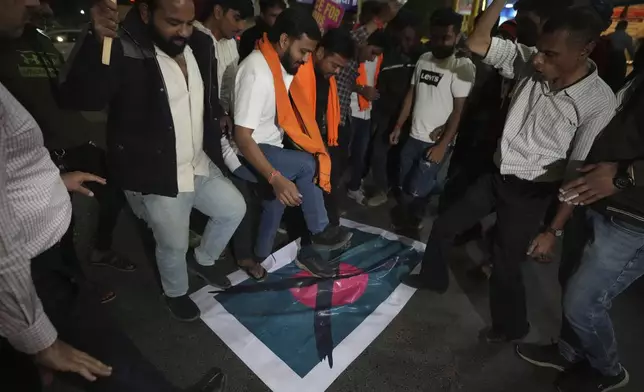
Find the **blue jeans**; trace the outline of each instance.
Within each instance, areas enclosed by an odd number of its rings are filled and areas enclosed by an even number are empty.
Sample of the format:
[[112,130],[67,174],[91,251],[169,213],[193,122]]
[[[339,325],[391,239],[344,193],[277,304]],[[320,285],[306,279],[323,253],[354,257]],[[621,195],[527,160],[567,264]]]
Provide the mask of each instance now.
[[[260,144],[259,146],[266,158],[275,169],[279,171],[282,175],[295,183],[302,197],[302,211],[309,231],[313,234],[318,234],[325,230],[329,223],[323,197],[323,191],[313,182],[316,174],[316,162],[312,155],[306,152],[291,150],[264,144]],[[274,196],[262,201],[262,210],[257,239],[255,246],[255,255],[260,258],[266,258],[272,253],[275,237],[286,207]],[[254,173],[254,169],[242,159],[245,165],[237,169],[234,174],[247,181],[258,182],[259,176]]]
[[189,246],[189,236],[190,214],[194,207],[210,218],[204,232],[200,246],[194,250],[197,262],[203,265],[214,265],[229,241],[245,214],[246,208],[243,197],[234,185],[225,177],[217,166],[210,162],[210,176],[195,176],[194,182],[195,192],[181,192],[175,197],[170,197],[126,191],[126,197],[135,215],[147,222],[153,233],[156,241],[156,257],[165,296],[178,297],[186,294],[189,288],[186,264],[186,256]]
[[593,368],[608,376],[618,375],[621,371],[615,335],[608,311],[611,306],[612,300],[644,274],[644,228],[631,225],[618,219],[607,217],[589,209],[587,213],[594,233],[591,241],[586,245],[579,268],[569,281],[563,299],[564,316],[579,339],[580,346],[561,340],[559,346],[561,354],[571,362],[578,362],[587,358]]
[[371,137],[371,120],[365,120],[354,117],[351,118],[352,138],[350,149],[350,155],[351,177],[348,186],[348,191],[356,191],[360,189],[362,180],[365,173],[366,165],[366,158]]
[[404,205],[409,205],[416,199],[423,199],[429,196],[437,181],[437,176],[440,171],[442,166],[442,162],[437,164],[429,162],[425,159],[427,150],[436,144],[421,141],[410,137],[405,144],[401,152],[399,182],[399,186],[401,197],[401,203]]

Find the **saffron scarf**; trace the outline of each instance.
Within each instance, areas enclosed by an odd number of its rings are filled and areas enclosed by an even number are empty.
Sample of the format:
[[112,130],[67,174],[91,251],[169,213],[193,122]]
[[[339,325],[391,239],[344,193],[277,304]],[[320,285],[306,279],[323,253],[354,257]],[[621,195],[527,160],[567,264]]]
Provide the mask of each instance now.
[[[338,136],[340,120],[340,106],[336,80],[334,76],[329,79],[329,89],[326,120],[327,118],[327,142],[328,146],[338,146]],[[316,79],[312,55],[308,62],[304,65],[300,67],[294,80],[293,85],[308,93],[308,99],[315,119],[316,104],[317,100]]]
[[[315,109],[310,106],[309,96],[299,83],[293,82],[290,89],[290,97],[283,79],[281,62],[277,53],[265,34],[258,44],[258,48],[266,60],[273,76],[274,81],[277,115],[277,122],[297,147],[311,154],[316,158],[318,171],[316,179],[317,184],[326,192],[331,192],[330,174],[331,170],[331,159],[321,136],[315,117]],[[291,106],[291,97],[295,108]],[[299,112],[299,120],[297,114],[295,109]]]
[[[368,86],[366,67],[365,63],[361,63],[359,69],[359,75],[356,81],[357,84],[363,86]],[[376,69],[374,77],[374,88],[377,84],[378,78],[383,60],[383,56],[382,54],[376,58]],[[370,102],[365,98],[358,93],[358,100],[360,111],[364,111],[370,108]]]

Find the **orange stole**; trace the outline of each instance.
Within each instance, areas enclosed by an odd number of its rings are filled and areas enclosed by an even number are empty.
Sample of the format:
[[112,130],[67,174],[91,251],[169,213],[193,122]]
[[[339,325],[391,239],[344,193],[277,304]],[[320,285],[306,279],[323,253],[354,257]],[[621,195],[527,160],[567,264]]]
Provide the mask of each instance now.
[[[368,84],[366,68],[365,63],[361,63],[359,69],[359,75],[355,82],[359,85],[367,86]],[[374,88],[377,84],[378,78],[383,60],[383,56],[382,54],[376,58],[376,69],[374,77]],[[358,100],[360,111],[364,111],[368,109],[371,103],[365,98],[358,93]]]
[[330,174],[331,170],[331,160],[323,141],[315,117],[315,109],[310,106],[309,96],[299,83],[292,83],[290,90],[290,96],[299,112],[302,123],[298,120],[283,79],[281,64],[277,53],[265,34],[258,47],[269,65],[274,81],[277,111],[277,120],[279,125],[299,148],[313,155],[317,161],[318,172],[316,180],[318,185],[326,192],[331,192]]
[[[335,77],[331,77],[329,81],[330,85],[328,98],[327,111],[327,140],[328,146],[338,146],[338,136],[340,120],[340,107],[336,81]],[[312,55],[308,62],[299,68],[292,85],[298,85],[298,88],[307,93],[313,116],[315,119],[317,97],[316,84],[316,77]],[[291,91],[294,89],[291,86]]]

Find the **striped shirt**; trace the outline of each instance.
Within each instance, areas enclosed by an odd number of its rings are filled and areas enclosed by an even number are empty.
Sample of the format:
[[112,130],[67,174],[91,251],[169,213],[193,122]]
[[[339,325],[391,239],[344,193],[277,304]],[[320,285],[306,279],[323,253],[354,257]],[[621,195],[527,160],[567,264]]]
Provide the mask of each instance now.
[[596,137],[609,122],[615,113],[616,103],[615,96],[609,87],[598,77],[596,65],[589,61],[592,72],[587,76],[569,87],[556,91],[551,90],[549,84],[533,67],[532,60],[538,49],[495,37],[483,62],[499,70],[504,77],[517,79],[503,133],[495,157],[495,162],[503,175],[513,175],[526,180],[537,181],[557,181],[575,176],[575,169],[582,165]]
[[0,83],[0,299],[0,334],[18,351],[33,354],[50,346],[57,337],[56,331],[44,312],[31,278],[30,260],[53,246],[60,240],[70,224],[71,214],[71,203],[59,173],[43,144],[43,136],[35,120]]

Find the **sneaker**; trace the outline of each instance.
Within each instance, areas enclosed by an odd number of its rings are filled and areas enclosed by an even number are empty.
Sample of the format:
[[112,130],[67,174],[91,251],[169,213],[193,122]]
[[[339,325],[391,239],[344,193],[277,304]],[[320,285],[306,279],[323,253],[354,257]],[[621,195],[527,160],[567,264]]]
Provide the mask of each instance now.
[[196,304],[191,300],[187,294],[179,297],[170,297],[164,296],[167,306],[171,313],[172,317],[180,321],[189,322],[197,320],[200,316],[200,311]]
[[361,188],[359,189],[354,191],[348,190],[347,195],[350,199],[352,199],[361,205],[365,205],[364,204],[366,197],[362,189]]
[[388,201],[388,197],[387,193],[383,192],[378,192],[378,193],[368,199],[366,203],[368,207],[377,207],[387,203]]
[[562,373],[555,383],[559,392],[604,392],[613,391],[624,387],[629,384],[630,377],[628,371],[623,367],[619,375],[615,376],[606,376],[594,369],[586,367],[576,369],[570,372]]
[[573,363],[564,358],[560,353],[558,344],[543,345],[531,344],[526,343],[516,345],[516,353],[524,360],[536,366],[555,369],[560,372],[564,372],[572,367]]
[[498,330],[492,327],[488,328],[484,333],[485,340],[489,343],[493,344],[508,343],[518,343],[522,341],[529,334],[530,330],[530,326],[528,325],[526,332],[522,334],[509,336],[504,332]]
[[226,275],[217,270],[216,265],[206,266],[201,265],[197,262],[193,251],[189,251],[186,257],[188,272],[201,278],[208,284],[214,287],[222,289],[230,288],[232,285],[230,281]]
[[322,232],[311,236],[311,240],[314,246],[319,249],[329,251],[336,250],[342,248],[348,244],[353,235],[353,233],[347,229],[341,226],[336,226],[328,225],[326,229]]
[[213,368],[196,384],[189,388],[184,391],[186,392],[224,392],[226,387],[226,375],[218,368]]
[[333,264],[312,246],[304,246],[298,253],[295,263],[300,269],[307,271],[316,277],[323,278],[330,278],[335,277],[338,273],[338,265]]

